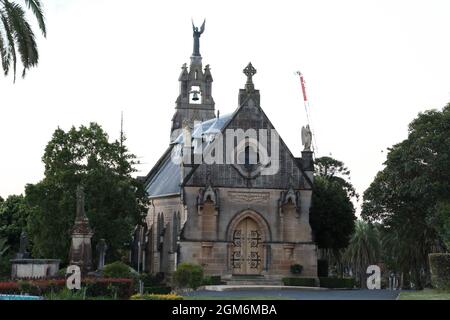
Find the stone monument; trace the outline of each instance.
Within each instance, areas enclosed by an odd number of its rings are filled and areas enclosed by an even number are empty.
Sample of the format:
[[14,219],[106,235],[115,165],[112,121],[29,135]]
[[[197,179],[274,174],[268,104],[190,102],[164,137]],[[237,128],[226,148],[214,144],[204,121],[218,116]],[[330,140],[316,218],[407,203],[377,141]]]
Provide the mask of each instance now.
[[59,270],[60,260],[56,259],[33,259],[30,254],[27,250],[29,241],[27,234],[23,231],[20,237],[20,244],[19,251],[11,261],[11,279],[41,279],[56,276]]
[[195,26],[193,22],[192,21],[193,35],[194,41],[193,52],[192,56],[197,56],[197,57],[201,56],[200,53],[200,37],[204,31],[205,29],[205,19],[199,31],[198,27]]
[[82,186],[78,186],[77,191],[77,208],[76,217],[71,236],[72,240],[69,256],[70,264],[78,265],[84,274],[92,270],[92,254],[91,239],[93,235],[93,232],[89,225],[89,221],[85,213],[84,196],[84,189]]
[[20,237],[20,243],[19,252],[16,254],[15,259],[27,259],[31,258],[30,254],[27,250],[28,244],[28,237],[27,235],[23,230]]
[[302,127],[302,143],[304,147],[304,151],[311,151],[312,137],[312,133],[308,124],[306,127]]

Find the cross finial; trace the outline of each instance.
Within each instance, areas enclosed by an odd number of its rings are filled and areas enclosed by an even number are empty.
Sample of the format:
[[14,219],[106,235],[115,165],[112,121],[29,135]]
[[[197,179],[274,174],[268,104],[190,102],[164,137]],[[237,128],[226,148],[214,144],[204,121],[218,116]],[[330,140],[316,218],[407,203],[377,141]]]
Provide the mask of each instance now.
[[254,90],[254,85],[252,79],[252,78],[257,72],[257,71],[250,62],[249,63],[245,69],[244,68],[243,72],[247,77],[246,89],[249,91]]

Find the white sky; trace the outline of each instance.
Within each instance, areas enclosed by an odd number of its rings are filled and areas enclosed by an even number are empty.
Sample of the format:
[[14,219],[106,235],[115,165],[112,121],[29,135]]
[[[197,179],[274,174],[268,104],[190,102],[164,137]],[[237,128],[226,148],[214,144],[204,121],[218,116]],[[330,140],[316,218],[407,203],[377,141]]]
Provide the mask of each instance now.
[[318,146],[318,156],[330,155],[345,162],[352,172],[352,180],[359,193],[363,193],[382,166],[386,153],[381,151],[407,137],[407,124],[421,111],[431,108],[440,108],[450,101],[450,1],[268,1],[184,1],[44,0],[48,30],[48,39],[38,38],[41,58],[38,68],[31,70],[25,80],[0,77],[0,193],[2,197],[23,192],[26,183],[35,183],[43,178],[43,165],[41,161],[45,146],[58,125],[64,129],[96,121],[115,139],[119,136],[121,109],[124,113],[129,149],[142,160],[139,175],[145,175],[167,147],[172,116],[178,92],[178,79],[181,65],[189,60],[192,49],[191,16],[199,25],[206,16],[206,30],[201,39],[201,51],[204,65],[210,64],[214,79],[213,97],[222,114],[233,112],[237,106],[238,89],[244,87],[245,79],[242,70],[250,60],[259,72],[254,79],[256,87],[261,90],[261,106],[296,157],[301,155],[300,128],[306,121],[296,70],[301,70],[305,76],[310,100],[312,121]]

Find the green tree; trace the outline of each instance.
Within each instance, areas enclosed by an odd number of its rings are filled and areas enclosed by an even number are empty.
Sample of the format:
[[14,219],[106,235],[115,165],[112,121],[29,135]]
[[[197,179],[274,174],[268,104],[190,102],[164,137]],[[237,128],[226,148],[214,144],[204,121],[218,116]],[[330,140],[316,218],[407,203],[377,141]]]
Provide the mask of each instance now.
[[43,159],[45,166],[45,178],[40,182],[34,185],[26,185],[26,199],[33,210],[28,223],[31,237],[33,241],[33,254],[37,257],[54,257],[67,261],[70,243],[70,232],[73,225],[76,213],[76,187],[81,184],[84,186],[86,195],[86,211],[91,226],[94,230],[93,247],[99,239],[104,238],[109,245],[107,260],[112,261],[120,259],[120,250],[124,248],[124,244],[129,243],[133,228],[136,224],[140,223],[146,212],[147,198],[142,183],[131,177],[136,163],[135,156],[128,152],[123,140],[119,141],[109,142],[107,135],[98,124],[91,123],[89,127],[82,126],[78,129],[73,128],[66,132],[59,128],[55,131],[51,140],[46,147]]
[[312,204],[310,212],[310,223],[315,235],[315,240],[320,249],[327,249],[338,250],[347,247],[351,236],[354,230],[355,210],[353,205],[345,190],[337,183],[318,176],[315,180],[314,188],[312,198]]
[[44,16],[40,0],[24,0],[22,5],[13,0],[0,0],[0,55],[3,71],[7,76],[12,66],[14,81],[16,77],[17,61],[19,57],[23,67],[22,77],[24,77],[28,69],[37,65],[39,58],[38,49],[34,33],[26,17],[26,13],[23,3],[31,11],[37,20],[39,28],[44,36],[46,36],[46,28]]
[[7,244],[7,239],[3,238],[0,238],[0,280],[2,280],[2,278],[7,278],[10,276],[11,272],[10,265],[11,267],[10,261],[9,261],[11,256],[10,252],[9,247]]
[[23,195],[12,195],[7,198],[4,202],[0,203],[0,238],[6,239],[8,245],[12,251],[16,252],[19,248],[20,238],[22,231],[26,231],[28,217],[30,213],[30,210],[27,204]]
[[2,259],[2,258],[6,253],[9,249],[9,246],[7,244],[7,240],[3,238],[0,238],[0,259]]
[[354,230],[355,210],[352,201],[352,197],[358,198],[354,188],[350,182],[350,172],[342,162],[329,157],[323,157],[315,160],[315,168],[316,174],[312,198],[312,203],[310,211],[310,223],[315,236],[315,240],[318,245],[322,257],[328,260],[330,265],[335,265],[342,275],[343,269],[341,258],[342,250],[347,247],[351,236]]
[[352,236],[349,244],[344,254],[344,259],[351,265],[353,270],[359,277],[361,287],[365,287],[366,271],[368,266],[379,262],[381,250],[379,235],[377,229],[371,224],[357,219],[355,227],[355,231]]
[[[381,221],[390,232],[396,232],[399,236],[398,241],[402,242],[400,248],[407,251],[402,254],[408,258],[409,270],[413,281],[417,288],[421,288],[430,281],[428,259],[428,253],[435,251],[444,251],[446,247],[450,212],[448,204],[450,197],[450,103],[442,111],[432,110],[420,114],[409,126],[408,138],[389,149],[384,169],[378,173],[369,188],[365,191],[363,204],[362,217],[369,221]],[[424,270],[427,277],[422,276]]]
[[350,171],[343,162],[330,157],[325,156],[315,159],[315,174],[326,179],[330,181],[336,182],[341,188],[345,190],[350,198],[354,198],[358,199],[359,197],[350,181]]

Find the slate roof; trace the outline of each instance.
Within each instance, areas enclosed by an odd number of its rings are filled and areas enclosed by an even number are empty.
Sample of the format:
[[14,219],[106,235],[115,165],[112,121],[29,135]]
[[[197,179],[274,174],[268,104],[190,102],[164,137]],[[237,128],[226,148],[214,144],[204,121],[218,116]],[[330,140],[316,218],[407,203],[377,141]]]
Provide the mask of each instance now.
[[[183,145],[183,135],[181,134],[171,145],[166,151],[161,158],[150,172],[146,178],[146,191],[150,197],[177,194],[181,192],[181,170],[180,165],[172,161],[171,156],[172,150]],[[229,114],[205,121],[194,127],[192,131],[192,138],[199,138],[203,135],[214,135],[220,132],[232,118],[233,114]],[[204,142],[208,145],[208,140]]]
[[169,152],[156,171],[151,179],[146,186],[146,190],[149,196],[157,196],[173,194],[180,192],[180,185],[181,173],[180,166],[172,161],[170,155],[172,154]]

